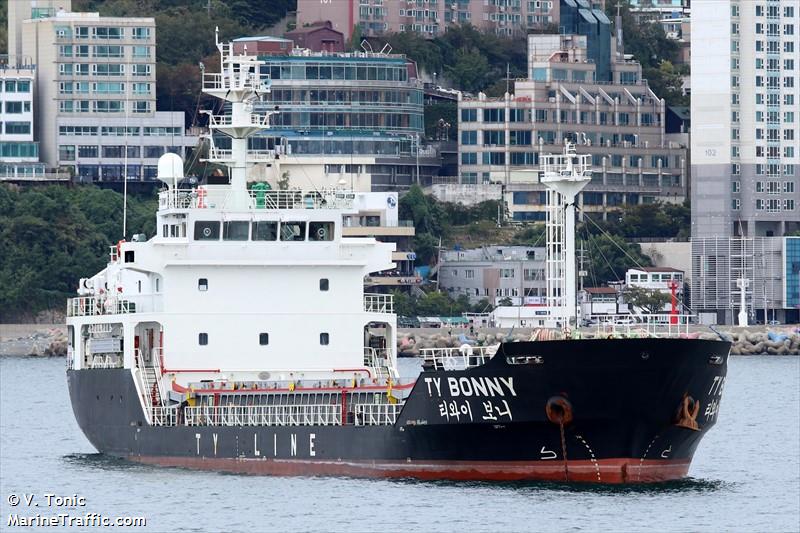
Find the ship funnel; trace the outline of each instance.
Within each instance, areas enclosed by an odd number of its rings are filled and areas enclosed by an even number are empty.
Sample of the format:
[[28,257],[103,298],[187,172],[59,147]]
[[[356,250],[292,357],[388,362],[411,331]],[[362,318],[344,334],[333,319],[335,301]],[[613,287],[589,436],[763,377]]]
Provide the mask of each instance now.
[[184,178],[183,165],[183,161],[179,155],[172,153],[166,153],[159,158],[157,167],[158,175],[158,179],[164,182],[171,189],[177,188],[178,182]]

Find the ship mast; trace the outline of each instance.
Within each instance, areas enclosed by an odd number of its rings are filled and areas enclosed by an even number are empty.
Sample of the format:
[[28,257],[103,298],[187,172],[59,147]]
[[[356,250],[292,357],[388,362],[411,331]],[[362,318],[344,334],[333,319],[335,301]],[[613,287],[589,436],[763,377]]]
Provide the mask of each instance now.
[[[270,83],[262,81],[259,68],[264,62],[258,60],[257,56],[247,54],[247,46],[243,44],[243,54],[234,54],[233,43],[220,43],[219,38],[219,31],[216,27],[215,34],[216,45],[220,53],[220,73],[203,73],[203,92],[230,103],[231,115],[216,115],[209,111],[204,111],[209,117],[209,157],[203,161],[221,164],[229,167],[231,194],[226,197],[225,208],[236,210],[248,208],[250,200],[247,188],[247,169],[249,164],[271,162],[274,158],[274,151],[256,151],[248,152],[248,138],[258,131],[269,128],[269,117],[273,112],[253,113],[254,102],[258,101],[261,95],[270,92]],[[231,150],[216,148],[213,135],[215,131],[231,138]]]
[[575,247],[575,203],[577,195],[591,179],[590,155],[577,155],[573,144],[566,142],[563,154],[547,155],[542,156],[542,172],[541,183],[547,186],[547,216],[546,220],[547,246],[546,271],[547,275],[547,301],[551,319],[565,327],[577,322],[576,260]]

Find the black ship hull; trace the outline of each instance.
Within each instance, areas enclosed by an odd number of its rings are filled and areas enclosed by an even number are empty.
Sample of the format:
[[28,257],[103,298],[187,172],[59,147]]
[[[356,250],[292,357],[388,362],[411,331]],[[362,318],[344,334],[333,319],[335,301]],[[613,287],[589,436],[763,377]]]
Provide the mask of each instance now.
[[68,370],[68,381],[73,410],[84,433],[98,451],[144,463],[246,473],[285,475],[334,475],[474,480],[558,480],[612,483],[664,481],[686,477],[697,444],[716,421],[726,374],[729,342],[682,339],[606,339],[504,344],[487,364],[461,371],[425,371],[420,375],[394,425],[374,426],[341,425],[287,426],[152,426],[147,423],[131,369]]

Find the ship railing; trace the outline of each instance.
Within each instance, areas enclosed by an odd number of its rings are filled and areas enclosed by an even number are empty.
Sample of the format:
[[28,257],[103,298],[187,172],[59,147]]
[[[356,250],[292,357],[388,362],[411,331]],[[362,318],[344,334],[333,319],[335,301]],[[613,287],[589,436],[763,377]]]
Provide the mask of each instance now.
[[[287,209],[351,209],[355,196],[353,192],[333,189],[326,189],[319,191],[306,191],[298,190],[249,190],[250,209],[266,209],[270,210]],[[159,192],[159,209],[198,209],[215,208],[224,206],[231,191],[210,190],[200,187],[196,189],[170,189]]]
[[[258,127],[266,129],[269,128],[269,118],[270,114],[263,114],[253,113],[243,118],[246,120],[239,122],[234,122],[232,115],[216,115],[208,112],[209,118],[209,128],[225,128],[245,126]],[[270,151],[274,157],[275,151]]]
[[463,370],[485,364],[493,357],[497,349],[496,345],[490,346],[449,347],[445,348],[424,348],[420,350],[420,355],[426,363],[433,365],[434,369],[439,370]]
[[228,71],[221,73],[203,73],[203,91],[213,91],[243,89],[264,93],[269,90],[269,82],[262,80],[261,75],[249,73],[237,73],[232,77]]
[[[274,160],[276,152],[273,150],[255,150],[251,149],[246,151],[246,161],[249,163],[257,163],[270,162]],[[200,159],[206,161],[214,161],[225,162],[234,161],[233,149],[219,148],[213,145],[209,148],[208,159]]]
[[364,295],[364,312],[385,313],[394,313],[393,295],[388,294],[366,293]]
[[291,426],[314,425],[341,425],[341,406],[337,404],[295,404],[293,405],[209,406],[205,405],[184,408],[184,423],[188,426]]
[[660,313],[658,314],[640,314],[634,315],[626,314],[604,315],[598,320],[595,326],[597,336],[608,335],[630,337],[657,337],[664,338],[688,336],[690,332],[690,326],[696,322],[696,316],[691,314],[680,314]]
[[73,317],[126,314],[141,312],[159,312],[162,308],[162,295],[158,294],[150,295],[137,295],[126,298],[97,298],[92,296],[71,298],[67,303],[67,317]]
[[88,368],[94,369],[123,368],[123,361],[120,356],[112,355],[94,355],[88,359]]
[[178,406],[162,407],[152,407],[152,426],[175,426],[178,424],[179,416]]
[[140,383],[144,407],[152,424],[155,417],[155,410],[165,405],[165,395],[162,389],[160,365],[161,355],[160,347],[152,350],[150,359],[152,364],[148,365],[143,354],[142,350],[137,348],[134,352],[135,361]]
[[347,209],[352,207],[355,196],[352,192],[333,189],[325,189],[318,191],[288,190],[272,190],[264,191],[250,190],[251,207],[255,209]]
[[402,405],[390,403],[376,403],[374,404],[357,404],[353,407],[354,411],[354,425],[359,426],[369,426],[392,425],[396,423],[397,417],[402,409]]
[[66,362],[67,370],[72,370],[75,368],[74,365],[74,350],[72,346],[68,346],[67,349],[67,353]]

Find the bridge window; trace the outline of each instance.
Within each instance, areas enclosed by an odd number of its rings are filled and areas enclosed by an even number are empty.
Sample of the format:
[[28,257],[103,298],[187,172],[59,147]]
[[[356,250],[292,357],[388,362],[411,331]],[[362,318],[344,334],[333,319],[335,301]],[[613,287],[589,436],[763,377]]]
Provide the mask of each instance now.
[[306,222],[282,222],[280,231],[281,241],[305,241]]
[[220,221],[196,221],[194,231],[195,240],[219,240],[220,234]]
[[267,333],[260,333],[259,336],[259,344],[263,346],[264,346],[269,344],[269,334]]
[[204,292],[208,290],[208,282],[207,278],[199,278],[198,283],[198,290]]
[[334,222],[311,222],[309,225],[309,241],[333,241],[334,226]]
[[252,241],[273,241],[277,240],[277,222],[260,221],[252,223]]
[[135,255],[134,251],[125,251],[124,256],[124,262],[127,263],[133,263]]
[[321,333],[320,334],[320,345],[329,345],[329,333],[325,332]]
[[203,346],[208,345],[208,334],[206,333],[199,333],[198,339],[199,345]]
[[231,221],[229,222],[224,222],[223,227],[223,240],[230,241],[248,241],[249,231],[249,221]]
[[324,278],[320,279],[319,284],[320,291],[328,291],[329,289],[329,281],[327,278]]

